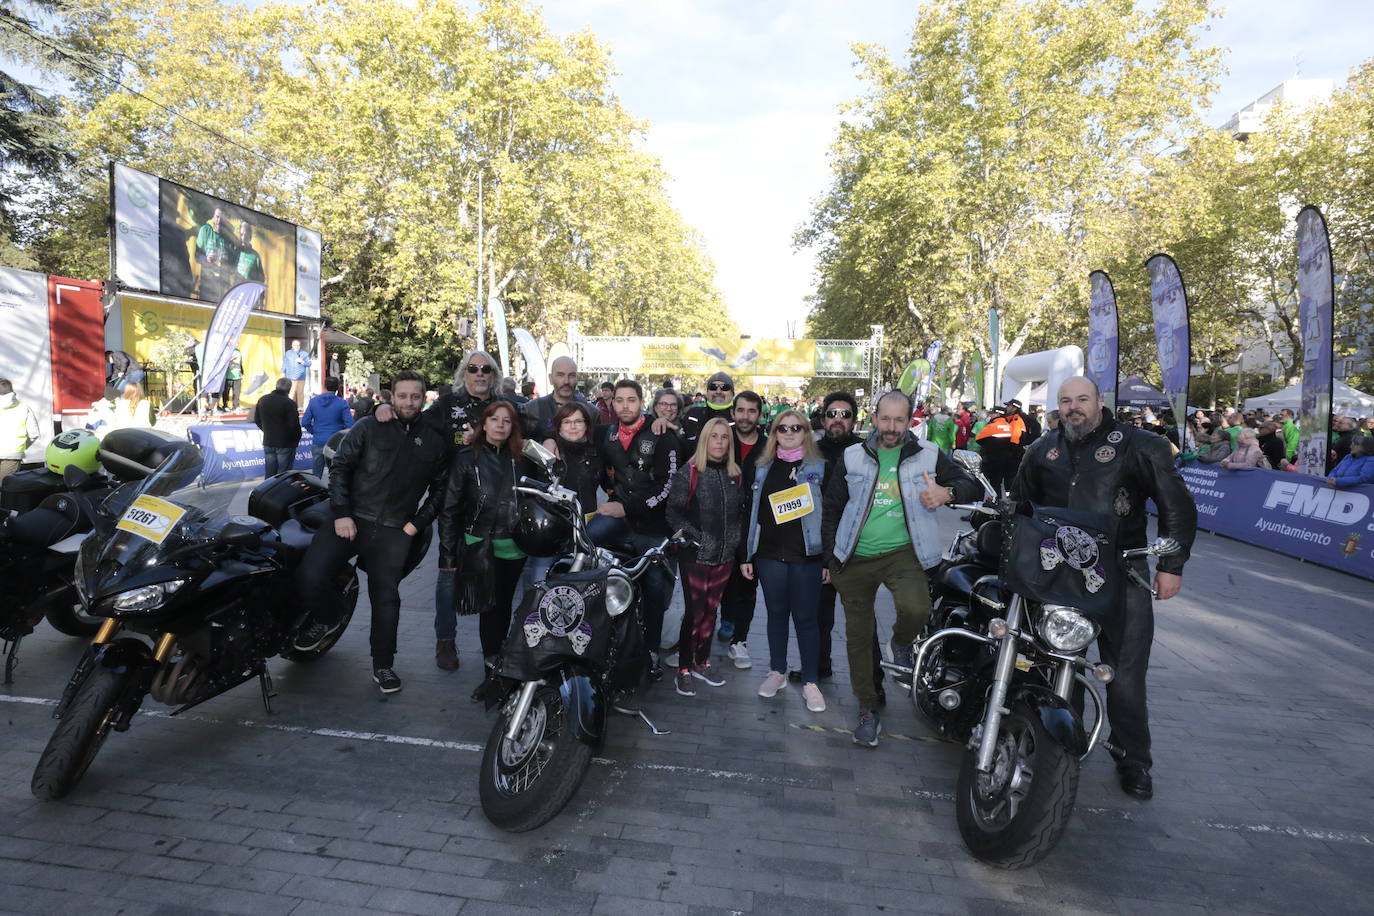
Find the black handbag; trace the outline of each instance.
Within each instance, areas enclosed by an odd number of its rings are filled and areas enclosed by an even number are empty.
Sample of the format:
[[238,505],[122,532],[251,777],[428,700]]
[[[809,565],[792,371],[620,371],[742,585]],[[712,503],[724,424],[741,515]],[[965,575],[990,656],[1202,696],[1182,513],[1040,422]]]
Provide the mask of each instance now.
[[1031,601],[1069,606],[1099,620],[1118,612],[1127,575],[1117,546],[1117,522],[1112,515],[1084,510],[1039,506],[1024,501],[1016,506],[1007,529],[1002,576],[1003,584]]
[[455,600],[457,615],[468,616],[490,610],[495,592],[493,548],[489,538],[473,543],[466,543],[464,537],[455,576]]

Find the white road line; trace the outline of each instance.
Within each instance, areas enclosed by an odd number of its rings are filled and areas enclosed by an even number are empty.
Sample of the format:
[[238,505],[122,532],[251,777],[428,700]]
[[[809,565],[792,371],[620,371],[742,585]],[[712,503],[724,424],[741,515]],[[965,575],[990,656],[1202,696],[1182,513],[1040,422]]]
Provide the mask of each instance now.
[[[187,719],[208,724],[226,724],[321,737],[404,745],[479,753],[485,747],[479,744],[413,736],[278,724],[249,719],[229,721],[191,713],[173,717],[170,713],[158,710],[143,710],[139,715],[157,718]],[[814,787],[815,780],[707,768],[637,762],[623,762],[608,758],[596,757],[594,762],[624,770],[633,770],[693,776],[751,784],[779,785],[789,787]],[[1306,840],[1374,845],[1374,837],[1360,832],[1316,829],[1289,825],[1235,824],[1212,821],[1195,821],[1209,828],[1234,832],[1287,836]],[[1121,809],[1080,806],[1079,813],[1131,821],[1138,820],[1131,812]],[[951,793],[903,787],[903,793],[908,797],[925,800],[953,801],[955,796]],[[57,706],[57,701],[51,699],[0,694],[0,702],[42,706]]]

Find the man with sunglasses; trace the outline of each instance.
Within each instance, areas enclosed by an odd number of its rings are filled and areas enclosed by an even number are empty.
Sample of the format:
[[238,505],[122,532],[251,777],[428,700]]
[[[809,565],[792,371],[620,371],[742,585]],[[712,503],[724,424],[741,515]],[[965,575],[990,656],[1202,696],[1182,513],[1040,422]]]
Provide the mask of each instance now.
[[732,379],[726,372],[717,372],[707,380],[706,404],[697,404],[688,409],[682,416],[680,435],[685,442],[694,445],[702,428],[708,420],[717,417],[731,421],[730,415],[735,399],[735,387]]

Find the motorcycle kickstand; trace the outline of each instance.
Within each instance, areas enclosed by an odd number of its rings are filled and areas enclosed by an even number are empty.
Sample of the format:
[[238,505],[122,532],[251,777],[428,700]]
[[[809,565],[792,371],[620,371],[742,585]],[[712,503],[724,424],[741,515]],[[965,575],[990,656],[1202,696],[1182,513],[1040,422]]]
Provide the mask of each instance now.
[[651,731],[656,736],[662,736],[671,734],[670,730],[659,729],[641,708],[638,713],[639,717],[647,724]]
[[265,664],[258,667],[258,673],[262,697],[266,713],[271,716],[275,714],[272,706],[271,699],[276,696],[271,677]]
[[11,686],[13,683],[13,672],[17,666],[19,645],[22,640],[22,636],[13,640],[6,642],[4,674],[3,686]]

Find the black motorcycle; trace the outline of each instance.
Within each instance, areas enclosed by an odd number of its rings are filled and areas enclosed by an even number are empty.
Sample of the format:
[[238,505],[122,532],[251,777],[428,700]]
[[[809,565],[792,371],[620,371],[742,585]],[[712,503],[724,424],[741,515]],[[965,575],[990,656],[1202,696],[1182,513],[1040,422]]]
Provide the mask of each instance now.
[[[202,485],[199,448],[185,441],[151,475],[118,488],[100,507],[93,535],[82,544],[76,570],[77,593],[88,613],[104,621],[66,686],[54,715],[59,721],[35,769],[31,787],[39,798],[59,798],[70,792],[84,774],[110,731],[127,731],[146,697],[173,707],[174,716],[256,677],[268,713],[273,692],[266,662],[274,656],[305,663],[328,653],[345,630],[358,600],[358,579],[351,564],[339,574],[333,599],[339,604],[341,625],[309,652],[291,646],[305,614],[294,584],[294,573],[318,528],[333,521],[326,491],[318,478],[292,471],[265,480],[249,495],[247,516],[227,516],[241,483]],[[408,572],[427,549],[430,529],[414,540]]]
[[574,552],[558,561],[544,581],[533,584],[525,593],[492,676],[494,689],[486,691],[488,707],[500,706],[500,713],[487,740],[479,773],[479,793],[483,812],[493,824],[511,831],[528,831],[544,824],[564,808],[578,788],[605,733],[609,695],[616,690],[638,687],[648,673],[649,659],[640,618],[640,589],[636,580],[654,563],[664,563],[667,549],[678,540],[670,538],[636,558],[623,558],[590,542],[576,493],[558,485],[553,456],[539,445],[527,442],[524,453],[550,473],[551,483],[522,478],[516,490],[524,498],[521,513],[549,512],[569,535]]
[[71,466],[60,477],[45,468],[8,475],[0,487],[0,580],[5,584],[0,593],[0,638],[5,654],[4,685],[12,684],[20,643],[45,618],[59,633],[88,639],[97,632],[102,620],[87,614],[77,596],[73,573],[79,548],[94,527],[98,506],[120,482],[146,477],[169,452],[179,448],[182,440],[161,431],[129,428],[111,431],[101,443],[99,454],[102,470],[92,474]]
[[[1006,869],[1031,866],[1049,854],[1065,831],[1076,800],[1080,763],[1099,743],[1106,716],[1100,686],[1112,681],[1114,670],[1087,657],[1102,627],[1111,625],[1121,605],[1091,610],[1049,600],[1048,590],[1027,584],[1025,572],[1008,569],[1015,536],[1027,540],[1039,571],[1063,570],[1095,591],[1116,575],[1149,589],[1141,574],[1123,561],[1177,552],[1178,543],[1165,537],[1148,547],[1118,552],[1124,563],[1108,571],[1109,554],[1070,510],[1036,507],[1034,519],[1047,527],[1034,529],[1026,506],[993,502],[991,488],[979,472],[979,457],[973,452],[955,452],[955,460],[984,484],[990,498],[984,503],[954,507],[971,513],[974,527],[957,535],[932,577],[933,611],[916,643],[913,669],[883,663],[899,677],[913,679],[913,703],[943,736],[966,745],[957,785],[956,814],[962,840],[975,858]],[[1092,704],[1092,729],[1085,728],[1084,697]]]

